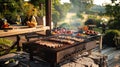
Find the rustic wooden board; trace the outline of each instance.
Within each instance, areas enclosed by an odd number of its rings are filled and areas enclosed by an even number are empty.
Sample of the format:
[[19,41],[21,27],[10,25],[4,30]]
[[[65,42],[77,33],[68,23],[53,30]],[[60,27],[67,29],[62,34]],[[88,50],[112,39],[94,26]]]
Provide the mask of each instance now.
[[47,26],[38,27],[30,28],[22,28],[22,26],[19,27],[19,25],[17,29],[15,29],[4,31],[5,30],[0,30],[0,37],[4,37],[9,36],[22,34],[29,33],[33,32],[44,31],[50,28]]

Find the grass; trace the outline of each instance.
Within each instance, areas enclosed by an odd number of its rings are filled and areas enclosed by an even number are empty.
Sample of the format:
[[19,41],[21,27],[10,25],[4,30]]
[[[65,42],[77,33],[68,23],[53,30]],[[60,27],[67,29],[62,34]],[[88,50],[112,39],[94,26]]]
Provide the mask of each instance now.
[[[9,39],[4,38],[0,38],[0,47],[1,51],[0,52],[0,56],[6,54],[6,52],[10,47],[13,43],[13,41]],[[14,50],[9,51],[12,52],[14,52]]]
[[0,44],[5,44],[3,45],[11,46],[13,43],[13,41],[5,38],[0,38]]
[[[7,50],[2,50],[4,51],[0,51],[0,56],[7,54],[6,51]],[[16,52],[17,48],[16,46],[13,50],[12,48],[9,53],[13,53]]]

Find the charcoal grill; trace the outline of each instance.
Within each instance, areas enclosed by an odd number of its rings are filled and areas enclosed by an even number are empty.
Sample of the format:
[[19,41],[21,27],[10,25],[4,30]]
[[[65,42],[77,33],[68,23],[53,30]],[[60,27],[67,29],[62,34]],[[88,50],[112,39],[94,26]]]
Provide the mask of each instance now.
[[89,51],[94,48],[96,47],[96,42],[95,38],[91,40],[86,40],[82,42],[78,43],[80,42],[71,45],[67,45],[67,44],[58,48],[51,48],[44,45],[40,45],[40,43],[32,42],[23,43],[23,51],[25,51],[29,53],[30,53],[30,59],[33,59],[33,56],[36,56],[45,61],[49,62],[51,66],[52,67],[56,67],[57,64],[69,59],[75,56],[76,55],[81,53],[85,51]]

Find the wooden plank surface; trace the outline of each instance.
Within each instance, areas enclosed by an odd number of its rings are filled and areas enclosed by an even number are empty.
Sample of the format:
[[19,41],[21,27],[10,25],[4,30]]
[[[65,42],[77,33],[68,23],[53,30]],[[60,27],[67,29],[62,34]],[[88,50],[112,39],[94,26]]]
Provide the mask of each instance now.
[[27,28],[24,26],[18,26],[18,27],[14,29],[14,27],[12,30],[8,30],[5,32],[4,30],[0,30],[0,37],[4,37],[9,36],[22,34],[34,32],[40,31],[44,31],[50,28],[48,27],[50,26],[39,26],[32,28]]

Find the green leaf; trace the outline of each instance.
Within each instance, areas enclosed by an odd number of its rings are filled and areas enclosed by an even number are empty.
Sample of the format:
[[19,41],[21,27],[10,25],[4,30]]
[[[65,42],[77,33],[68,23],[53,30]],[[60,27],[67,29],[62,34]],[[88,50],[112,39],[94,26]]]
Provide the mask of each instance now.
[[5,45],[11,46],[13,43],[13,41],[5,38],[0,38],[0,45],[4,44]]

